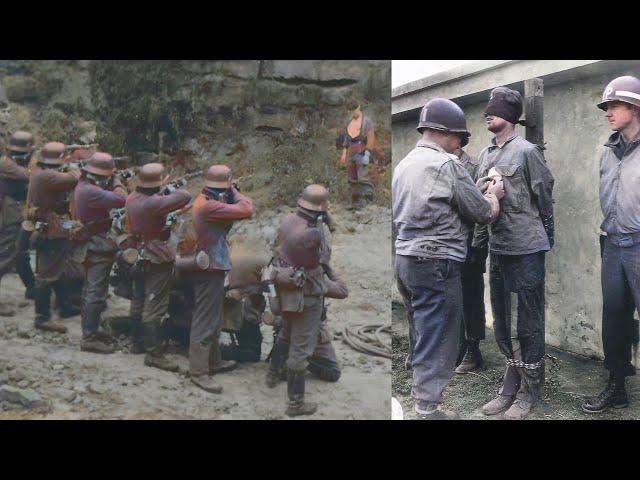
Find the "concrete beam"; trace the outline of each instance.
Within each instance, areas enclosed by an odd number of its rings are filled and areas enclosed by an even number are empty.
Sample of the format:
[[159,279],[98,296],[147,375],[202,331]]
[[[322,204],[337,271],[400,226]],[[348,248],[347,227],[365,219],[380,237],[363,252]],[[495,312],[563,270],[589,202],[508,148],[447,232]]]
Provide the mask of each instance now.
[[486,100],[491,89],[497,86],[507,86],[523,92],[523,81],[535,77],[544,79],[545,87],[585,77],[632,68],[640,67],[640,60],[511,60],[509,61],[486,61],[464,65],[446,72],[442,72],[396,88],[392,92],[392,115],[394,120],[400,120],[414,115],[430,98],[441,97],[454,99],[461,107]]

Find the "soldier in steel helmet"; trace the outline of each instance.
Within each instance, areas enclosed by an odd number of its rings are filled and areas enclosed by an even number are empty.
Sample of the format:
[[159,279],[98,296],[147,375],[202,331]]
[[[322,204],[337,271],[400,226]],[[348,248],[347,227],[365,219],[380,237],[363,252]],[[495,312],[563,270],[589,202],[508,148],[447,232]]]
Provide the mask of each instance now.
[[82,176],[74,191],[75,218],[83,224],[83,230],[80,239],[83,247],[84,259],[83,263],[85,274],[82,292],[82,304],[81,317],[82,333],[81,350],[104,354],[113,353],[114,349],[107,335],[99,329],[101,313],[106,306],[109,281],[109,277],[117,249],[115,242],[109,234],[111,226],[110,209],[124,207],[128,191],[118,177],[114,175],[116,170],[113,158],[109,153],[95,152],[86,161],[82,169]]
[[147,163],[138,171],[136,189],[126,197],[125,208],[128,224],[129,240],[121,244],[120,248],[134,248],[140,253],[132,272],[134,279],[130,312],[134,341],[133,349],[135,353],[146,353],[144,363],[148,366],[170,371],[179,371],[178,365],[165,356],[161,334],[161,322],[168,309],[170,289],[175,260],[175,253],[167,243],[170,233],[166,228],[167,215],[186,206],[192,198],[187,189],[179,188],[167,194],[161,188],[167,181],[164,166],[158,163]]
[[467,236],[474,223],[486,224],[492,222],[499,213],[499,200],[504,194],[502,181],[486,182],[484,195],[476,185],[454,152],[467,144],[469,135],[463,111],[452,100],[436,98],[429,101],[422,109],[417,129],[422,135],[416,146],[395,168],[392,181],[392,205],[393,225],[396,232],[396,272],[398,288],[406,304],[410,336],[410,359],[413,370],[413,385],[414,409],[425,419],[454,419],[458,414],[442,408],[442,393],[453,374],[458,348],[462,307],[461,267],[467,255]]
[[[502,386],[495,398],[484,405],[481,411],[486,415],[495,415],[504,412],[504,419],[524,419],[539,399],[544,382],[544,357],[545,305],[544,301],[545,255],[553,246],[554,230],[552,194],[554,179],[546,163],[541,147],[529,142],[517,134],[515,128],[523,111],[523,101],[520,93],[505,87],[498,87],[492,91],[485,112],[487,127],[495,136],[479,156],[478,182],[496,175],[504,181],[505,193],[497,219],[490,226],[476,225],[472,247],[477,248],[490,247],[490,286],[495,338],[506,360],[506,367]],[[515,292],[518,298],[517,329],[517,345],[513,344],[511,337],[509,303],[510,292]]]
[[26,289],[25,298],[33,299],[35,281],[29,258],[28,245],[28,233],[23,231],[21,226],[23,219],[22,209],[26,199],[30,173],[28,167],[35,147],[32,133],[24,131],[16,131],[11,135],[6,154],[0,157],[0,278],[15,265],[16,270]]
[[612,408],[624,408],[629,404],[625,386],[625,376],[635,375],[635,369],[631,362],[634,324],[633,316],[636,305],[640,304],[640,196],[640,79],[632,76],[621,76],[613,80],[606,86],[602,99],[596,106],[604,111],[607,122],[614,132],[607,141],[600,163],[600,201],[604,219],[600,228],[605,232],[602,254],[602,266],[601,273],[603,302],[602,325],[602,336],[605,359],[604,366],[609,372],[608,384],[599,395],[587,398],[582,407],[586,413],[597,413]]
[[64,163],[65,145],[59,142],[50,142],[45,144],[37,155],[37,164],[31,175],[28,193],[28,216],[30,221],[42,224],[42,229],[33,233],[36,239],[35,246],[37,256],[34,293],[35,299],[35,328],[63,333],[67,330],[65,326],[51,318],[50,303],[51,289],[54,289],[58,304],[58,310],[61,317],[77,315],[80,311],[71,305],[67,279],[74,275],[71,271],[74,266],[71,260],[74,248],[69,236],[70,232],[66,225],[69,221],[69,196],[75,187],[80,176],[80,170],[74,169],[61,173],[60,168]]
[[317,404],[304,401],[305,387],[305,372],[316,349],[322,327],[324,299],[331,289],[326,277],[330,274],[330,232],[327,226],[328,190],[321,185],[313,184],[306,187],[297,201],[297,211],[282,216],[275,245],[275,255],[271,265],[273,273],[270,277],[275,285],[280,310],[273,313],[282,315],[282,326],[276,339],[266,380],[268,387],[277,385],[284,363],[287,368],[287,391],[289,402],[286,411],[287,416],[312,415],[317,409]]
[[207,254],[209,259],[208,267],[190,274],[195,292],[195,302],[190,334],[189,358],[191,379],[197,386],[211,393],[222,393],[222,387],[215,382],[211,375],[232,369],[237,365],[234,360],[222,360],[219,345],[219,339],[222,323],[225,276],[232,269],[226,236],[235,221],[250,218],[253,213],[253,205],[251,199],[239,193],[232,183],[232,171],[227,165],[211,165],[205,174],[205,186],[195,199],[193,210],[193,216],[197,239],[197,250]]

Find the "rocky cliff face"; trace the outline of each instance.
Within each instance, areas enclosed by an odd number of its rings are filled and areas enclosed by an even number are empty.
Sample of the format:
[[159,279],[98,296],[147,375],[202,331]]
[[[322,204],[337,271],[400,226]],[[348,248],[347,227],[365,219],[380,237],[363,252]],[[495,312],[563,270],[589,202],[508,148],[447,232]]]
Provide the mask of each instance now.
[[[320,182],[329,186],[337,200],[346,200],[346,176],[338,165],[334,141],[347,119],[342,101],[349,95],[361,99],[365,113],[373,119],[379,144],[377,160],[384,164],[390,157],[390,61],[93,61],[0,61],[0,118],[3,138],[12,130],[23,128],[34,132],[40,144],[53,139],[70,143],[79,141],[78,126],[88,120],[97,122],[98,141],[103,149],[118,155],[130,155],[136,165],[159,159],[171,167],[181,165],[188,169],[213,163],[226,163],[245,179],[241,185],[259,197],[259,203],[270,205],[288,201],[308,182]],[[389,180],[384,172],[373,177],[379,182],[380,202],[388,200]]]

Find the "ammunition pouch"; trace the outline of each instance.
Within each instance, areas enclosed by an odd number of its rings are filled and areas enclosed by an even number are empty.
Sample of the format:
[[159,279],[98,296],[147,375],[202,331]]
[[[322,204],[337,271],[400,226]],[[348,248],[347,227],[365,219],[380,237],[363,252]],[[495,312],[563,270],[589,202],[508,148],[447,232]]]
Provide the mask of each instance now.
[[291,312],[292,313],[301,313],[304,309],[304,290],[301,288],[294,290],[279,290],[277,298],[280,304],[279,307],[281,313]]
[[306,275],[304,269],[295,269],[294,267],[276,266],[272,266],[273,272],[273,281],[277,288],[283,290],[294,290],[301,289],[304,285],[306,279]]

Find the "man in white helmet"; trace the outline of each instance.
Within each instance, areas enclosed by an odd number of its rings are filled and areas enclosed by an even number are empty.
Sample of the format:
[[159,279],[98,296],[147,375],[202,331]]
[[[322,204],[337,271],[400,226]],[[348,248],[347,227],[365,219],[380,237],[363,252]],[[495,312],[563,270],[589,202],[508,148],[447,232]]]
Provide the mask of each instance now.
[[602,335],[605,359],[604,366],[609,372],[609,379],[606,387],[597,397],[588,397],[581,409],[588,413],[598,413],[610,408],[622,408],[629,405],[625,387],[625,376],[635,375],[635,367],[630,363],[633,339],[635,305],[640,305],[640,147],[640,79],[632,76],[622,76],[611,81],[604,90],[602,101],[596,106],[605,112],[605,118],[614,132],[605,145],[600,164],[600,201],[604,219],[600,229],[605,232],[601,274],[603,302]]

